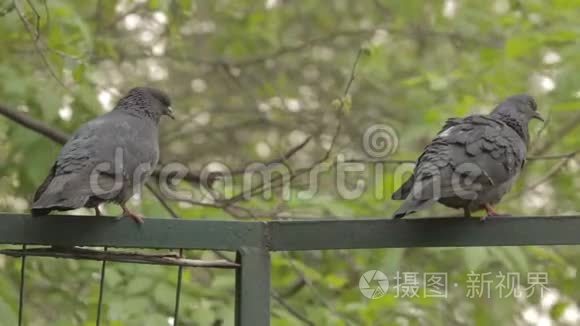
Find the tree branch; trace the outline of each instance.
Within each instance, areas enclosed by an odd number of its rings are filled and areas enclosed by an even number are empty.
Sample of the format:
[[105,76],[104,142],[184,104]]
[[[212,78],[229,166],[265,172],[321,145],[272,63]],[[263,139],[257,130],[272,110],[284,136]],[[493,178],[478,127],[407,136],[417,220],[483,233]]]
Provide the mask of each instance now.
[[0,114],[21,125],[29,129],[37,132],[59,144],[64,144],[70,136],[65,133],[60,131],[52,127],[47,124],[15,110],[10,109],[7,107],[0,104]]
[[239,264],[224,260],[207,261],[201,260],[194,260],[180,257],[174,254],[162,255],[150,255],[138,253],[126,252],[102,251],[80,248],[61,248],[52,247],[48,248],[35,248],[23,250],[18,250],[8,249],[0,250],[0,254],[16,257],[29,256],[77,259],[103,261],[104,260],[108,261],[132,263],[179,266],[192,267],[215,268],[222,268],[231,269],[239,267]]

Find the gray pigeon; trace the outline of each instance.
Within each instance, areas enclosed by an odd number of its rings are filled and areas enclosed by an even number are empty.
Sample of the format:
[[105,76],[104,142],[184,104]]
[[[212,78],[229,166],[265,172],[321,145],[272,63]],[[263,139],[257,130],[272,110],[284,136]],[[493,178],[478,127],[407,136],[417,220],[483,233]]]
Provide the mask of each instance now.
[[469,217],[471,212],[485,208],[488,217],[499,215],[493,208],[509,190],[519,174],[525,162],[529,137],[528,124],[531,119],[543,120],[537,111],[537,104],[530,95],[517,95],[508,98],[500,104],[488,115],[474,115],[463,118],[450,118],[433,141],[427,146],[418,160],[412,176],[391,196],[394,200],[406,200],[394,214],[393,218],[399,218],[428,207],[436,201],[448,207],[464,210],[464,216]]
[[141,217],[133,213],[126,207],[126,203],[143,184],[153,171],[159,158],[158,135],[158,124],[162,115],[173,117],[170,100],[164,92],[153,88],[138,87],[130,90],[126,96],[121,98],[113,110],[82,125],[62,148],[48,176],[36,191],[31,211],[33,215],[46,215],[53,210],[64,211],[83,207],[94,208],[96,215],[100,215],[98,205],[107,202],[115,202],[122,207],[124,216],[130,217],[139,223],[143,222]]

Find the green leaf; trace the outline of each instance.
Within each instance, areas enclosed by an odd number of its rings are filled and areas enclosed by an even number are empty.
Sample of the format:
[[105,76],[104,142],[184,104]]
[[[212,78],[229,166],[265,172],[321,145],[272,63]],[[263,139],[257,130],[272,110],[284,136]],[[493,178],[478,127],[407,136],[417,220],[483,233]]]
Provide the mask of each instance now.
[[324,277],[323,282],[325,284],[332,288],[338,288],[336,289],[343,287],[348,281],[349,280],[345,278],[338,275],[332,274],[331,274]]
[[530,37],[526,36],[519,37],[515,37],[508,40],[506,44],[506,53],[508,57],[513,59],[529,55],[536,46],[536,40]]
[[73,77],[75,81],[79,83],[83,82],[85,75],[86,65],[81,63],[76,66],[73,71]]
[[159,283],[155,288],[153,292],[154,299],[157,303],[162,305],[169,309],[173,306],[176,292],[176,288],[170,286],[166,283]]
[[127,317],[124,318],[130,317],[132,315],[136,315],[140,316],[141,315],[148,310],[149,306],[150,306],[149,301],[146,297],[130,297],[125,300],[121,303],[119,303],[122,308],[123,315]]
[[[565,311],[569,306],[569,304],[561,302],[557,302],[550,310],[550,317],[554,320],[558,321],[563,315]],[[571,308],[574,309],[576,308],[575,305],[571,305]]]
[[142,293],[149,290],[152,286],[153,285],[153,281],[151,278],[138,276],[134,278],[129,282],[129,283],[126,290],[127,294],[132,295]]
[[10,307],[1,297],[0,299],[0,316],[2,317],[0,320],[0,325],[17,325],[17,316],[15,312]]
[[161,4],[160,0],[149,0],[149,2],[148,4],[150,9],[156,10],[161,8]]

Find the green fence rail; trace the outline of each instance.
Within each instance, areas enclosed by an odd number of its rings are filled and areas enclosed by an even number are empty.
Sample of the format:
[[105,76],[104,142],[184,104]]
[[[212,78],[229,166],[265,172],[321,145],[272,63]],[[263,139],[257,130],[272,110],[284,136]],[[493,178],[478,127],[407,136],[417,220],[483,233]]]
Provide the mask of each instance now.
[[[130,248],[179,249],[210,249],[236,252],[235,277],[236,281],[235,326],[256,326],[269,325],[270,315],[270,252],[277,251],[421,247],[513,246],[536,245],[580,245],[580,216],[550,217],[500,217],[481,222],[477,219],[451,218],[408,219],[404,220],[376,219],[338,220],[334,219],[257,222],[162,219],[147,219],[143,225],[137,225],[128,219],[120,219],[85,216],[56,216],[36,217],[14,214],[0,214],[0,244],[29,245],[45,245],[62,247],[87,246]],[[182,271],[184,267],[178,266],[174,324],[178,325]],[[22,262],[19,322],[22,323],[26,255],[22,255]],[[98,311],[100,311],[103,294],[103,281],[106,275],[106,259],[103,259]],[[97,326],[101,320],[98,312]]]

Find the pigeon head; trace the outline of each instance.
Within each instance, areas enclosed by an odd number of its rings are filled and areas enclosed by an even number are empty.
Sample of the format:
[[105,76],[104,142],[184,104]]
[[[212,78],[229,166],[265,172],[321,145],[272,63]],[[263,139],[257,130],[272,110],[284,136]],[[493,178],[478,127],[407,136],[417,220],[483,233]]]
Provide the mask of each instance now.
[[120,99],[116,107],[118,109],[130,112],[132,114],[150,118],[157,122],[164,115],[168,116],[174,119],[173,111],[171,107],[171,102],[167,94],[158,89],[149,87],[137,87],[130,90],[126,96]]
[[528,124],[532,119],[544,120],[537,110],[537,102],[529,95],[523,94],[521,95],[516,95],[509,97],[501,103],[492,111],[491,116],[496,117],[504,122],[515,130],[527,143],[529,140]]
[[537,111],[537,104],[533,97],[524,94],[522,95],[517,95],[509,97],[497,106],[492,113],[492,115],[497,115],[510,117],[516,120],[526,124],[532,119],[536,119],[544,121],[540,114]]

